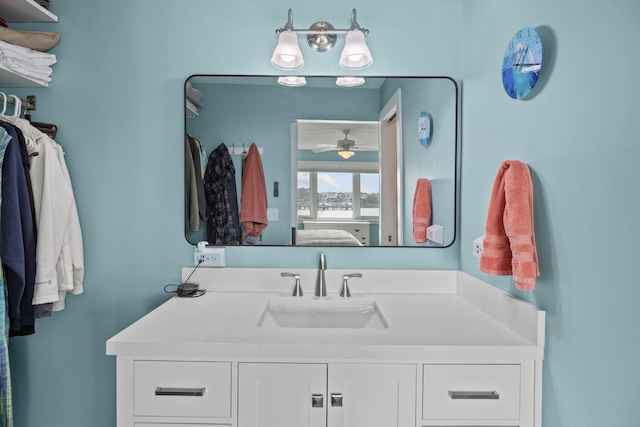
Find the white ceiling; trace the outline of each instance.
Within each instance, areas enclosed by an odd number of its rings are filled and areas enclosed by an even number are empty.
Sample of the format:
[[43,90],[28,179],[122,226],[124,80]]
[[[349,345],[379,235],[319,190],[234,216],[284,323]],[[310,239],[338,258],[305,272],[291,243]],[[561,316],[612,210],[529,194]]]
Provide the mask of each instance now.
[[337,141],[344,139],[343,129],[349,129],[350,131],[348,138],[355,141],[356,146],[373,150],[378,150],[378,140],[379,122],[375,121],[337,121],[315,120],[298,120],[298,148],[311,150],[319,144],[337,144]]

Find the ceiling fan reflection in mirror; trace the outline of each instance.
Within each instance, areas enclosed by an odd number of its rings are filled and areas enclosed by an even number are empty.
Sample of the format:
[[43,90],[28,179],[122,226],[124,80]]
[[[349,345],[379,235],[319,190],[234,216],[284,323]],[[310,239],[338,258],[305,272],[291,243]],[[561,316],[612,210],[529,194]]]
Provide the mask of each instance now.
[[344,134],[344,139],[338,140],[336,144],[318,144],[311,150],[316,153],[331,151],[338,151],[338,155],[345,159],[351,158],[355,153],[355,151],[374,151],[376,148],[370,148],[363,146],[356,146],[356,142],[348,138],[349,133],[351,132],[350,129],[343,129],[342,131]]

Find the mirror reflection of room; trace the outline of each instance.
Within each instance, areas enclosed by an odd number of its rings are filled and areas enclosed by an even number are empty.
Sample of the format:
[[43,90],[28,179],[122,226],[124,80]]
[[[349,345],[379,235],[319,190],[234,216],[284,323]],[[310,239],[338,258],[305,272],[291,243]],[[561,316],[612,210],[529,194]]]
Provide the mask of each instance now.
[[[185,140],[186,156],[185,173],[185,232],[187,240],[193,244],[202,241],[220,245],[375,246],[402,246],[441,247],[449,245],[455,237],[456,164],[457,150],[457,86],[449,78],[367,78],[364,85],[349,88],[337,86],[335,77],[307,77],[304,87],[286,87],[278,84],[274,76],[199,76],[190,77],[185,86],[186,103]],[[252,143],[258,150],[263,172],[266,222],[256,237],[249,241],[242,225],[239,240],[224,240],[214,233],[207,215],[211,208],[203,195],[198,196],[198,183],[192,181],[194,176],[203,177],[211,154],[226,149],[232,171],[226,191],[232,195],[235,183],[235,199],[227,202],[239,208],[229,216],[239,218],[242,211],[243,163]],[[415,240],[413,232],[415,191],[418,179],[429,179],[431,183],[432,223],[444,226],[444,244]],[[429,148],[420,145],[417,129],[418,117],[426,109],[438,124]]]

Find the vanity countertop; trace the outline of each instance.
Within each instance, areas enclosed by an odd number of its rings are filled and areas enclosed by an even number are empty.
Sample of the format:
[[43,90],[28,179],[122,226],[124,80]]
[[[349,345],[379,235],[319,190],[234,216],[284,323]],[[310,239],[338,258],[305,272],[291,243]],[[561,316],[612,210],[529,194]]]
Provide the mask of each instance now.
[[[268,300],[277,297],[290,297],[290,291],[267,286],[251,287],[246,277],[242,280],[229,269],[218,270],[210,269],[193,278],[208,292],[199,298],[172,298],[107,341],[107,354],[122,356],[162,355],[168,357],[246,358],[303,359],[326,358],[361,360],[477,360],[542,359],[544,344],[544,312],[525,302],[513,298],[491,286],[462,272],[412,272],[408,276],[422,277],[420,287],[414,283],[404,286],[383,287],[381,283],[388,281],[389,273],[368,272],[367,276],[378,279],[352,283],[352,299],[363,298],[375,301],[388,324],[388,328],[380,329],[258,327],[259,321]],[[245,270],[255,270],[261,278],[278,275],[283,270],[261,269],[237,269],[235,273],[250,274]],[[326,283],[337,283],[341,272],[334,270]],[[336,285],[327,287],[329,297],[338,298]],[[305,289],[305,298],[313,298],[312,289]],[[302,276],[311,277],[315,272],[306,270]],[[432,287],[423,283],[438,280]],[[281,288],[282,279],[278,277],[276,281]],[[284,281],[288,288],[294,282]]]

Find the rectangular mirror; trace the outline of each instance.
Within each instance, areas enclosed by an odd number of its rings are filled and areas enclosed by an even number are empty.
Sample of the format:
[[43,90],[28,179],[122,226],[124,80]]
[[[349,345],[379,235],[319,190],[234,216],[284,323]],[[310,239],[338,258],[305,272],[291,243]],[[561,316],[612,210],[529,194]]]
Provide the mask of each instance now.
[[[447,247],[453,243],[456,237],[458,140],[458,87],[453,79],[446,77],[365,77],[365,84],[355,87],[336,86],[336,77],[306,77],[306,84],[298,88],[279,85],[276,76],[193,75],[185,82],[185,231],[187,240],[193,244],[204,240],[216,245],[215,231],[207,230],[207,202],[201,182],[207,168],[209,155],[224,143],[230,155],[238,202],[241,198],[243,157],[253,142],[258,147],[264,173],[268,210],[268,224],[255,244],[263,245],[332,246],[382,246]],[[443,227],[443,243],[417,241],[414,231],[414,219],[424,215],[424,191],[415,192],[419,182],[425,180],[431,185],[426,209],[431,212],[431,223]],[[424,111],[431,122],[427,145],[419,127]],[[419,205],[414,207],[414,199],[421,193]],[[238,244],[248,244],[241,239]]]

